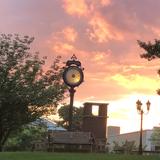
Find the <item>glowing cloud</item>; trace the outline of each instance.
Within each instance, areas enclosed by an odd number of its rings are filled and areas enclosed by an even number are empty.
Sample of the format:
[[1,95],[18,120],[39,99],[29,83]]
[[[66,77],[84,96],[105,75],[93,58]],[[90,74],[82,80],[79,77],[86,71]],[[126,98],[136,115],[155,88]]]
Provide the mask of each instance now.
[[97,13],[96,15],[95,13],[95,17],[94,15],[89,22],[90,27],[91,28],[87,29],[88,36],[89,35],[90,40],[96,41],[100,43],[105,42],[107,42],[109,40],[122,40],[123,38],[122,34],[115,29],[114,26],[113,26],[106,21],[102,16]]
[[92,52],[91,55],[92,53],[92,58],[90,59],[91,61],[91,63],[96,63],[97,65],[98,68],[100,65],[100,69],[101,68],[103,64],[103,68],[104,66],[106,63],[106,62],[110,55],[110,51],[109,50],[105,52]]
[[86,0],[64,0],[64,4],[63,6],[66,12],[70,15],[75,15],[79,17],[83,16],[87,16],[88,12],[88,7],[85,1]]
[[54,45],[52,46],[52,50],[57,53],[60,53],[62,55],[66,55],[70,53],[73,53],[74,49],[74,45],[73,47],[71,44],[59,42],[58,42],[54,43]]
[[67,41],[74,42],[75,41],[77,37],[77,33],[74,28],[70,27],[66,27],[62,32],[64,36]]
[[48,41],[48,43],[50,47],[52,50],[53,51],[59,54],[64,55],[68,55],[70,52],[70,54],[74,52],[75,48],[74,46],[74,42],[76,41],[78,34],[74,28],[69,26],[66,26],[62,31],[56,32],[53,33]]
[[111,0],[100,0],[100,3],[104,6],[106,6],[110,4],[111,2]]
[[125,88],[129,89],[130,90],[135,90],[139,89],[144,90],[149,90],[153,92],[154,91],[159,87],[159,81],[148,77],[138,75],[138,74],[129,75],[125,76],[120,74],[115,74],[117,75],[112,76],[112,79],[116,81],[117,83]]
[[95,61],[100,61],[104,59],[104,55],[102,54],[98,54],[98,53],[94,56],[93,61],[97,62]]

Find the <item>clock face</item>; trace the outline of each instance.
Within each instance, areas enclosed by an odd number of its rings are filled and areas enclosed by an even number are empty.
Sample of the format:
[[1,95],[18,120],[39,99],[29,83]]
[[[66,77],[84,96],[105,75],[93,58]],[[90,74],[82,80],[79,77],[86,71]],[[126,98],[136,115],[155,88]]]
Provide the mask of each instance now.
[[64,81],[68,86],[73,87],[80,85],[83,81],[83,73],[81,69],[75,66],[71,66],[67,68],[66,69],[64,72],[63,77]]

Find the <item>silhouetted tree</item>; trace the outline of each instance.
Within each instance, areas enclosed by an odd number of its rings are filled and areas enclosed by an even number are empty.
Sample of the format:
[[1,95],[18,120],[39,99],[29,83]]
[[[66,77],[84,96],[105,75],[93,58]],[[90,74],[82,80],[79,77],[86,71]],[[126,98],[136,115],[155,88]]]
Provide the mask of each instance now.
[[49,70],[43,70],[43,66],[45,65],[45,57],[41,59],[39,58],[38,53],[31,54],[29,46],[33,42],[34,38],[31,38],[27,36],[22,37],[22,38],[18,35],[8,35],[2,34],[0,37],[0,152],[3,146],[11,132],[16,130],[23,125],[33,121],[45,114],[51,113],[54,109],[59,101],[61,101],[64,97],[65,88],[61,79],[61,74],[62,70],[59,65],[60,57],[56,58],[53,63]]
[[[77,131],[81,130],[83,117],[83,109],[82,107],[78,108],[77,107],[73,107],[73,111],[72,126],[72,130]],[[71,106],[67,105],[65,105],[61,107],[58,111],[59,117],[63,120],[61,120],[57,122],[58,124],[59,125],[67,129],[68,129],[69,123],[69,107]]]
[[[144,58],[150,61],[156,58],[160,58],[160,40],[155,39],[154,42],[154,43],[149,42],[151,41],[147,42],[143,42],[139,40],[138,41],[139,46],[145,50],[145,53],[144,53],[140,55],[142,59],[143,58]],[[157,92],[158,95],[160,95],[160,89],[158,89]],[[160,75],[160,68],[158,71],[159,77]]]

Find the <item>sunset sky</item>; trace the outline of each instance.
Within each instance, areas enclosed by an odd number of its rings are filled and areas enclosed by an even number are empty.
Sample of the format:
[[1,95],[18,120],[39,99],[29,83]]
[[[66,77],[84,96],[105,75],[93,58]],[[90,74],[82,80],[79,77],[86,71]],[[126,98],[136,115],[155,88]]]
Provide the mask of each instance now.
[[159,39],[160,35],[160,0],[0,0],[0,33],[18,33],[24,35],[34,36],[35,40],[32,46],[32,50],[39,51],[41,56],[48,55],[48,65],[54,56],[61,55],[64,62],[76,53],[77,58],[81,61],[84,68],[85,81],[77,90],[75,97],[75,105],[81,105],[85,102],[90,101],[106,102],[109,103],[108,110],[108,125],[116,125],[121,126],[121,132],[127,132],[139,130],[140,126],[140,117],[137,113],[136,108],[136,102],[138,99],[142,101],[144,108],[148,98],[151,103],[151,109],[149,114],[144,117],[144,129],[150,129],[154,126],[159,126],[160,120],[160,97],[155,94],[160,85],[160,79],[157,74],[159,66],[159,59],[151,61],[140,58],[140,54],[144,52],[137,44],[137,40],[148,41],[152,41],[156,38]]

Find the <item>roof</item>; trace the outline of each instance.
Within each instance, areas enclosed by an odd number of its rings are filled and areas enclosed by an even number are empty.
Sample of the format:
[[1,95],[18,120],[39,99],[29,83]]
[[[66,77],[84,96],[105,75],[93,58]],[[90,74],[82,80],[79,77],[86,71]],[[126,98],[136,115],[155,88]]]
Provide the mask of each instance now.
[[37,121],[33,123],[42,123],[47,126],[47,130],[52,130],[65,131],[66,129],[62,127],[57,125],[54,121],[44,118],[39,118],[41,119],[35,120]]
[[97,105],[109,105],[109,103],[105,103],[95,102],[85,102],[84,105],[88,104]]
[[51,134],[50,135],[51,141],[55,144],[92,144],[93,140],[92,142],[92,136],[90,132],[77,132],[61,131],[53,131],[49,133]]

